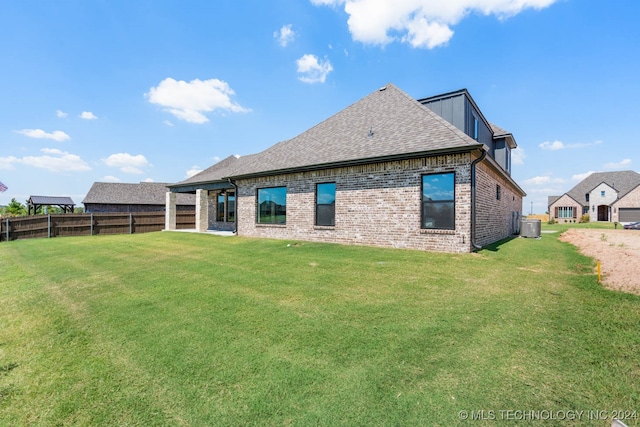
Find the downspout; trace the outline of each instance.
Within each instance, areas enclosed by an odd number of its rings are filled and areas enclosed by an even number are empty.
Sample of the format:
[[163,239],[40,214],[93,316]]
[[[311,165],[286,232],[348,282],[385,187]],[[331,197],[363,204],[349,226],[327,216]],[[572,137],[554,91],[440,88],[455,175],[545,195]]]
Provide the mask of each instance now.
[[238,187],[234,180],[232,178],[228,178],[228,182],[234,187],[235,201],[235,217],[234,228],[233,233],[237,235],[237,231],[238,227],[237,228],[238,220],[238,210],[239,212],[238,206],[239,198],[238,191]]
[[474,249],[478,250],[483,247],[476,243],[476,165],[483,160],[486,156],[486,151],[483,149],[481,149],[481,155],[475,160],[471,163],[471,243]]

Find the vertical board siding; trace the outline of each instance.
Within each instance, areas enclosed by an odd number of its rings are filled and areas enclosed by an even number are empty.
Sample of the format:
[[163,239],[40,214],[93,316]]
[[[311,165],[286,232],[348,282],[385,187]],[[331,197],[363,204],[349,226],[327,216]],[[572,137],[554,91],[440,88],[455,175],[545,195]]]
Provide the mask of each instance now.
[[[43,215],[22,217],[4,218],[0,219],[0,241],[36,238],[71,236],[78,236],[140,233],[159,231],[163,230],[165,225],[165,212],[134,212],[132,213],[97,213],[49,215]],[[195,227],[195,211],[177,211],[177,229],[190,229]]]

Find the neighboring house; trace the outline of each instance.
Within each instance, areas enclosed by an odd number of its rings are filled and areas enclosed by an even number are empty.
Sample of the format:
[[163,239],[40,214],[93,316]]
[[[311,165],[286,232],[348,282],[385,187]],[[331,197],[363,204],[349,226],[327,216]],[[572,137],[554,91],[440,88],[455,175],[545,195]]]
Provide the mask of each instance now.
[[[82,202],[87,213],[108,213],[164,211],[168,183],[145,182],[137,183],[119,183],[95,182]],[[195,197],[190,194],[182,194],[178,197],[176,208],[180,210],[195,210]]]
[[548,197],[549,218],[559,222],[578,222],[583,215],[589,215],[589,221],[621,222],[622,223],[640,221],[640,174],[633,171],[620,171],[618,172],[603,172],[593,173],[586,178],[562,196],[552,196]]
[[259,153],[243,157],[231,156],[186,180],[169,186],[171,192],[167,194],[166,229],[174,229],[176,196],[185,193],[196,193],[196,229],[203,231],[207,229],[232,230],[244,236],[369,245],[451,252],[467,252],[518,233],[524,192],[510,176],[510,155],[516,144],[512,134],[488,122],[465,89],[431,98],[415,100],[390,83],[292,139],[278,143]]
[[39,208],[42,208],[40,212],[44,214],[47,206],[56,206],[62,209],[63,213],[73,213],[75,206],[75,204],[70,197],[48,196],[30,196],[27,201],[28,215],[36,215]]

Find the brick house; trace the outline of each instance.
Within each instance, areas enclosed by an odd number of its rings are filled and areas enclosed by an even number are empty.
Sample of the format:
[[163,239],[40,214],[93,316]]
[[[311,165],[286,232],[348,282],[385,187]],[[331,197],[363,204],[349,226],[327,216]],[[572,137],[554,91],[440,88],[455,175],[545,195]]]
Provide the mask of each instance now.
[[257,154],[239,157],[231,156],[186,180],[170,186],[167,194],[166,229],[174,229],[176,196],[182,193],[196,193],[196,229],[234,230],[238,235],[245,236],[355,244],[449,252],[467,252],[518,233],[524,192],[511,177],[511,150],[517,147],[512,134],[488,122],[466,89],[420,100],[414,99],[390,83],[292,139],[278,143]]
[[588,215],[590,222],[602,221],[607,222],[619,222],[623,223],[640,221],[640,174],[633,171],[619,171],[617,172],[600,172],[591,174],[562,196],[552,196],[548,197],[549,218],[559,222],[578,222],[583,215]]
[[[148,182],[132,183],[95,182],[83,200],[85,212],[90,213],[111,213],[134,212],[151,212],[164,211],[167,188],[167,183]],[[195,196],[191,194],[180,194],[176,201],[176,209],[183,211],[193,211],[195,207]]]

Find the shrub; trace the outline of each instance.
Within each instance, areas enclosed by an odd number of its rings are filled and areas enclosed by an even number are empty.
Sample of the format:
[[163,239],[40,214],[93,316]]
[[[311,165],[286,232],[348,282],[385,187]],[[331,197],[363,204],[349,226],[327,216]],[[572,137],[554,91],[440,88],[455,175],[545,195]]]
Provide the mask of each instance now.
[[581,223],[586,223],[590,222],[590,216],[589,214],[586,214],[582,215],[579,221]]
[[556,222],[555,218],[551,217],[548,222],[548,224],[550,224],[551,225],[556,223]]

